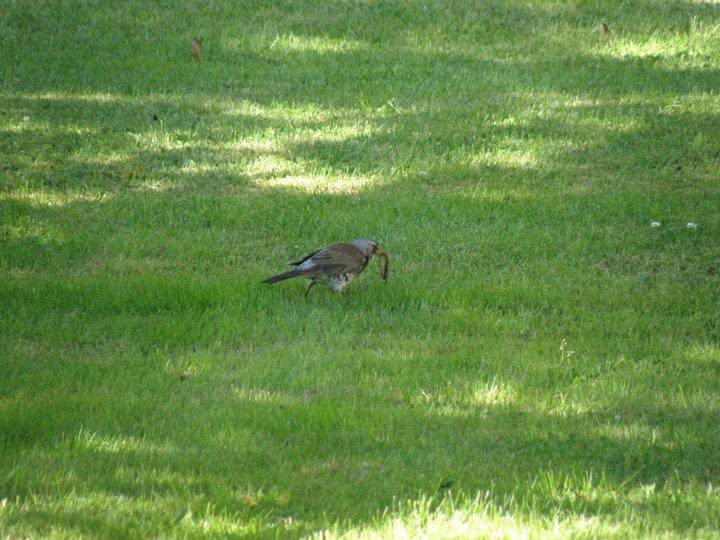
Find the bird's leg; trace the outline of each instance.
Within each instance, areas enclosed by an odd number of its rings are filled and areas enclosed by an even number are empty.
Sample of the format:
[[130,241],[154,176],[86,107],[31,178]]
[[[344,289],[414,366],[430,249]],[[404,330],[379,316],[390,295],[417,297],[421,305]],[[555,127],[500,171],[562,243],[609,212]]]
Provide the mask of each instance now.
[[311,280],[305,292],[305,293],[304,297],[307,298],[308,294],[310,291],[310,290],[317,282],[313,280]]

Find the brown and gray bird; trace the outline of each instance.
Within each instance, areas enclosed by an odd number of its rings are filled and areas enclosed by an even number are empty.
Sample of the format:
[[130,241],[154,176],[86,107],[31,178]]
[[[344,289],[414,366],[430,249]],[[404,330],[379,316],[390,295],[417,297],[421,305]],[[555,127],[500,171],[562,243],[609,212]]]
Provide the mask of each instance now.
[[322,283],[331,287],[338,292],[342,292],[347,285],[364,270],[373,255],[376,255],[382,259],[380,273],[383,280],[387,280],[388,275],[389,261],[387,254],[380,249],[375,242],[365,239],[358,239],[348,243],[336,243],[319,250],[292,264],[294,269],[266,279],[262,283],[273,284],[295,277],[303,277],[311,280],[305,292],[305,297],[316,283]]
[[201,56],[203,43],[203,37],[195,37],[191,40],[190,47],[190,56],[197,61],[199,61]]

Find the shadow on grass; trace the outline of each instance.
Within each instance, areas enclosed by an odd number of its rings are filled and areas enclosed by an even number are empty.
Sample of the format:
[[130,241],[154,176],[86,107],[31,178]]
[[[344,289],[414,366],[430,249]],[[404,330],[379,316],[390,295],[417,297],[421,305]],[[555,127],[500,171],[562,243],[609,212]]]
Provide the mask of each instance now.
[[[294,394],[248,385],[238,377],[216,374],[185,383],[149,378],[150,386],[165,388],[144,402],[145,411],[128,432],[128,415],[138,397],[128,393],[125,406],[111,405],[88,394],[82,403],[93,409],[95,420],[77,418],[86,427],[79,431],[66,430],[64,441],[54,445],[44,436],[21,461],[37,465],[4,479],[4,491],[22,497],[34,492],[41,502],[52,496],[42,485],[92,501],[90,516],[82,516],[71,500],[56,499],[52,507],[30,512],[40,530],[53,525],[91,534],[129,526],[127,518],[149,518],[161,508],[164,515],[177,515],[178,522],[161,526],[184,527],[180,520],[187,515],[208,521],[225,519],[237,523],[263,516],[262,529],[282,528],[279,522],[294,516],[290,532],[303,533],[339,520],[349,526],[369,523],[379,510],[406,499],[442,496],[441,483],[452,479],[455,493],[466,494],[488,491],[492,502],[511,514],[519,509],[539,515],[591,515],[612,521],[621,510],[632,514],[643,509],[644,501],[629,502],[610,496],[610,492],[626,494],[645,487],[713,482],[717,470],[710,465],[720,459],[716,445],[705,435],[716,430],[717,410],[658,407],[650,415],[633,409],[633,404],[615,403],[623,416],[617,419],[611,410],[575,415],[531,412],[515,405],[486,404],[451,412],[397,398],[381,398],[372,405],[352,391],[344,397],[331,386]],[[701,505],[671,519],[670,531],[685,532],[703,522]],[[123,418],[116,429],[111,428],[113,417]],[[95,387],[97,393],[105,392],[107,381]],[[151,534],[159,524],[139,529]],[[174,434],[158,440],[154,433]]]

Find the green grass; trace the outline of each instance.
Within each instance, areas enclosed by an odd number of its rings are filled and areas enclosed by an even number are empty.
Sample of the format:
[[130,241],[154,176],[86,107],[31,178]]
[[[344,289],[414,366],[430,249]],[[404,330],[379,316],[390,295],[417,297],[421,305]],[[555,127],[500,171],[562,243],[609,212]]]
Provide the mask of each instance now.
[[[0,1],[0,537],[294,536],[487,536],[716,537],[720,530],[720,10],[714,2],[652,1],[198,2]],[[390,282],[381,282],[376,261],[342,296],[317,287],[306,302],[299,280],[267,288],[260,280],[285,268],[286,262],[333,241],[373,237],[391,256]],[[193,35],[205,37],[204,60],[193,64],[186,49]],[[611,26],[607,36],[595,29],[602,20]]]

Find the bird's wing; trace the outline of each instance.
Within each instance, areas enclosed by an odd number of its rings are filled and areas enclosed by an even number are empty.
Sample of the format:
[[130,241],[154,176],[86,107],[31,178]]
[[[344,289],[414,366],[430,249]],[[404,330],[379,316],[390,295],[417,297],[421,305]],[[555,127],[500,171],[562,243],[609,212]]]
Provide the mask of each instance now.
[[363,269],[363,263],[365,258],[358,248],[351,244],[343,243],[339,244],[333,244],[311,256],[297,268],[304,272],[311,273],[319,272],[334,275],[350,272],[354,273],[359,272]]
[[289,263],[291,265],[297,266],[301,264],[314,256],[320,252],[322,250],[318,250],[310,254],[298,261]]

